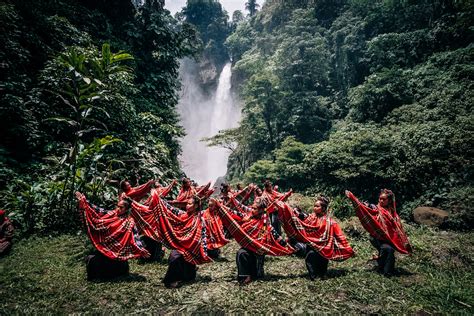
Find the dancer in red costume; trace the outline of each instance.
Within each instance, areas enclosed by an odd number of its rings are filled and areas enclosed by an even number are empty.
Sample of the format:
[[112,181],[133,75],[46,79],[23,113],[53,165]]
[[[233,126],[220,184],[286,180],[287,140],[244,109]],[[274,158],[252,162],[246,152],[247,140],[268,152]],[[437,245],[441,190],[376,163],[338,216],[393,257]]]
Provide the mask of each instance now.
[[296,249],[298,255],[305,258],[305,262],[309,273],[310,279],[314,280],[317,277],[324,277],[327,271],[329,260],[341,261],[350,258],[354,253],[340,227],[334,219],[332,219],[328,213],[329,199],[323,196],[316,199],[313,210],[314,212],[309,215],[296,209],[292,209],[287,203],[278,203],[279,215],[286,233],[292,246]]
[[411,253],[412,249],[407,236],[402,226],[400,218],[396,211],[395,197],[392,191],[385,189],[380,191],[379,202],[376,206],[361,202],[349,191],[345,192],[346,196],[353,202],[355,206],[356,214],[359,218],[364,228],[368,231],[372,238],[371,242],[378,251],[379,255],[377,259],[378,265],[378,271],[384,275],[389,276],[393,274],[395,265],[395,250],[403,254],[407,254]]
[[183,177],[181,181],[181,187],[179,192],[178,195],[175,200],[169,201],[170,204],[181,209],[185,209],[186,206],[188,202],[188,200],[192,199],[196,194],[197,196],[197,191],[195,187],[192,184],[191,180],[187,178]]
[[[266,199],[269,203],[273,203],[278,200],[280,201],[284,201],[288,197],[289,197],[288,193],[281,193],[275,190],[272,184],[268,179],[264,183],[264,190],[262,194],[262,198]],[[270,218],[271,224],[280,236],[281,234],[281,224],[278,218],[278,216],[277,212],[274,212],[270,213]],[[289,192],[292,192],[291,188]]]
[[264,259],[266,254],[274,256],[290,255],[294,252],[293,248],[288,246],[285,240],[274,230],[269,221],[268,214],[269,206],[266,199],[260,198],[256,201],[257,209],[253,209],[242,204],[233,197],[230,198],[231,207],[227,207],[217,201],[218,211],[224,225],[242,248],[237,253],[236,258],[238,270],[238,280],[241,285],[245,285],[257,279],[264,277]]
[[[144,184],[136,187],[132,188],[129,182],[123,179],[120,184],[122,192],[120,195],[120,199],[124,199],[125,197],[129,197],[135,201],[139,202],[154,188],[159,195],[163,197],[167,196],[171,191],[173,187],[177,182],[177,180],[173,180],[168,186],[162,187],[158,181],[151,180]],[[144,246],[151,255],[147,258],[142,258],[140,262],[146,262],[161,261],[165,253],[161,243],[155,239],[143,234],[140,238]],[[143,203],[147,206],[150,202],[151,196]]]
[[186,211],[172,206],[159,196],[157,190],[152,190],[150,204],[146,206],[135,202],[132,205],[132,215],[141,231],[148,237],[161,241],[172,251],[168,260],[168,270],[163,281],[167,287],[178,287],[183,282],[195,280],[196,274],[196,265],[211,262],[218,249],[229,242],[225,237],[221,220],[213,210],[214,205],[211,201],[208,209],[201,211],[203,200],[196,195],[187,201]]
[[116,209],[108,211],[88,203],[84,195],[76,191],[76,196],[79,201],[79,207],[87,229],[87,232],[93,244],[98,251],[107,257],[114,260],[125,261],[133,258],[148,257],[149,253],[143,248],[139,239],[135,221],[129,214],[131,200],[127,199],[123,199],[118,202]]

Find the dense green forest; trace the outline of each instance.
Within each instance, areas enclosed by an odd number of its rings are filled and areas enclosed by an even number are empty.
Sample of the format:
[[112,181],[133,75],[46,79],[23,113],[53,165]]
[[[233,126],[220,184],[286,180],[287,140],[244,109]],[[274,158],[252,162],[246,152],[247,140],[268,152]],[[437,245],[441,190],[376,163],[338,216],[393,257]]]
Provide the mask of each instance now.
[[164,7],[164,1],[150,0],[138,8],[128,0],[110,2],[104,0],[94,1],[50,0],[44,1],[2,1],[0,8],[1,40],[4,46],[0,52],[2,73],[1,82],[0,135],[0,204],[6,209],[20,232],[75,231],[80,223],[72,193],[76,190],[84,191],[92,200],[109,206],[116,201],[117,187],[116,182],[123,178],[145,178],[160,177],[164,182],[181,174],[177,160],[179,149],[178,137],[184,133],[179,126],[175,108],[177,102],[179,58],[193,53],[200,44],[193,27],[176,21]]
[[110,207],[116,198],[116,184],[121,178],[140,179],[159,177],[165,182],[182,174],[177,159],[180,149],[178,140],[183,134],[176,113],[179,58],[196,55],[204,68],[208,62],[218,71],[231,58],[233,65],[233,83],[243,99],[243,120],[238,128],[220,132],[210,143],[232,149],[227,178],[234,182],[261,182],[268,177],[280,185],[310,195],[321,192],[334,196],[336,214],[341,218],[350,213],[349,203],[342,198],[343,189],[349,189],[369,200],[374,199],[380,187],[389,187],[395,191],[404,217],[409,218],[413,207],[420,205],[438,206],[451,212],[450,227],[470,228],[473,222],[473,98],[474,56],[473,35],[474,3],[466,0],[407,1],[403,0],[314,0],[266,1],[261,8],[253,1],[246,1],[247,12],[227,13],[218,1],[188,1],[187,6],[173,18],[160,0],[149,0],[137,8],[132,1],[78,0],[10,1],[0,3],[1,39],[4,44],[1,51],[0,202],[23,233],[58,231],[73,231],[79,227],[73,192],[80,189],[94,201]]
[[[474,0],[241,0],[243,11],[227,12],[219,0],[187,0],[185,8],[173,15],[165,8],[165,0],[4,0],[0,2],[0,162],[0,208],[13,223],[11,252],[0,258],[0,314],[152,313],[157,314],[183,313],[386,314],[474,314],[474,236],[472,232],[474,220]],[[185,133],[178,114],[182,73],[190,57],[200,90],[213,96],[223,67],[232,62],[232,102],[238,93],[242,106],[241,125],[200,141],[231,150],[226,180],[232,184],[262,183],[269,178],[281,191],[295,190],[287,204],[317,214],[314,197],[321,193],[327,196],[324,218],[329,224],[321,236],[339,252],[342,233],[357,255],[345,261],[331,260],[326,275],[312,280],[305,255],[265,256],[265,276],[248,284],[237,281],[242,242],[235,238],[224,247],[215,261],[200,265],[196,279],[180,288],[167,289],[163,283],[174,257],[127,260],[127,274],[110,280],[88,280],[90,269],[114,272],[91,266],[94,251],[104,252],[95,243],[86,219],[82,224],[74,191],[82,191],[90,202],[110,210],[117,202],[119,181],[127,178],[133,186],[155,178],[164,183],[185,175],[179,164],[180,142]],[[381,246],[374,248],[373,235],[343,193],[349,189],[362,200],[376,203],[381,187],[395,191],[397,211],[410,241],[411,255],[397,254],[393,273],[388,276],[375,272],[382,255]],[[138,235],[148,236],[135,221],[124,200],[116,212],[107,212],[93,230],[114,247],[130,253],[132,245],[143,247]],[[202,208],[209,206],[207,198],[193,196],[192,226],[185,234],[207,254],[211,240]],[[433,225],[412,221],[414,207],[433,206],[450,212],[446,222],[432,220]],[[271,220],[262,215],[263,229],[253,225],[252,231],[283,244],[290,243],[288,230],[276,241]],[[176,244],[157,244],[154,250],[186,248],[178,235]],[[158,241],[178,226],[169,225],[152,233]],[[168,216],[148,206],[161,221]],[[400,226],[397,216],[390,216],[390,226]],[[296,230],[317,230],[312,224]],[[200,100],[189,102],[198,109]],[[126,235],[133,241],[117,240]],[[168,198],[176,197],[177,188]]]
[[297,0],[287,1],[267,0],[257,15],[240,23],[225,42],[233,61],[233,76],[244,101],[242,125],[236,129],[223,131],[212,142],[233,149],[229,164],[229,176],[233,181],[260,182],[266,178],[274,179],[280,186],[310,193],[324,192],[335,196],[342,217],[347,210],[341,196],[344,189],[350,189],[373,201],[380,187],[390,187],[396,192],[405,217],[409,218],[412,208],[421,205],[438,206],[452,212],[451,225],[458,227],[473,227],[473,143],[474,115],[472,111],[474,67],[473,25],[474,5],[471,1],[438,0],[434,1]]

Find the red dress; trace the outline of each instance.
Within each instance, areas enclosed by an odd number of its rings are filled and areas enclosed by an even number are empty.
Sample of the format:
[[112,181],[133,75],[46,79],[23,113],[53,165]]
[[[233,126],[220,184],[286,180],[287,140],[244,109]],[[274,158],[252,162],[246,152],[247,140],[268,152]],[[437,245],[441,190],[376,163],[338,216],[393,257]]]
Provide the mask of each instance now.
[[242,204],[232,197],[231,199],[232,209],[219,203],[218,213],[221,218],[224,225],[240,246],[260,255],[266,254],[274,256],[278,256],[289,255],[295,252],[291,246],[283,246],[277,241],[277,237],[266,212],[250,217],[255,210]]
[[126,214],[122,215],[118,215],[118,210],[106,211],[89,204],[83,196],[79,201],[79,209],[82,213],[87,230],[88,235],[96,249],[106,256],[111,259],[123,261],[134,258],[145,257],[150,257],[149,253],[141,244],[138,238],[134,219]]
[[306,244],[316,251],[323,257],[329,260],[335,260],[340,261],[345,260],[353,256],[354,252],[337,222],[328,215],[318,216],[313,213],[303,219],[299,218],[297,213],[286,203],[278,203],[279,218],[288,237],[296,239],[298,241]]
[[379,241],[387,243],[393,246],[399,253],[406,254],[413,252],[407,236],[402,226],[400,218],[393,207],[393,212],[379,205],[375,205],[369,206],[361,202],[350,192],[349,198],[354,202],[356,210],[356,214],[359,218],[363,227],[368,231],[370,235]]

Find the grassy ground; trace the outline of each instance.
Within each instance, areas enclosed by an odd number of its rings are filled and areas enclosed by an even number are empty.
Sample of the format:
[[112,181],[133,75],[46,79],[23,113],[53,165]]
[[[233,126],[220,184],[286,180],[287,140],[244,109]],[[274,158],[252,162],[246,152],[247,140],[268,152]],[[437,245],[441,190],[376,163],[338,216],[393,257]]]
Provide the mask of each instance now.
[[304,261],[295,257],[267,258],[265,266],[266,278],[241,288],[235,280],[236,275],[235,254],[238,248],[235,241],[223,248],[223,261],[204,265],[199,268],[197,281],[174,290],[165,289],[160,281],[166,270],[166,263],[140,264],[133,260],[130,265],[131,273],[129,277],[107,282],[86,282],[83,258],[87,252],[85,236],[65,236],[50,238],[32,238],[14,244],[14,251],[7,257],[0,259],[0,314],[19,313],[110,313],[151,312],[155,313],[194,312],[306,313],[428,313],[457,313],[474,314],[474,281],[472,269],[474,242],[474,234],[439,231],[420,227],[406,226],[415,250],[413,256],[397,256],[397,277],[386,278],[372,271],[367,259],[374,253],[365,234],[359,236],[346,225],[346,229],[353,233],[349,240],[359,255],[342,263],[330,262],[329,279],[310,281],[307,277]]

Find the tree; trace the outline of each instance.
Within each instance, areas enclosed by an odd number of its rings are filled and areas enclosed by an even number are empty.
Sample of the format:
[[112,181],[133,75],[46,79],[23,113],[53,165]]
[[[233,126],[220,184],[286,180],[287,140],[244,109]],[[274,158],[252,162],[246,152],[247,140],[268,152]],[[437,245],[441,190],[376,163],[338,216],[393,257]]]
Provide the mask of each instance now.
[[[109,44],[103,44],[100,57],[89,56],[85,53],[79,52],[73,47],[58,57],[57,62],[66,72],[66,77],[62,78],[58,85],[50,90],[71,110],[69,116],[47,118],[47,120],[68,124],[71,135],[72,144],[63,160],[68,162],[67,170],[60,207],[64,207],[63,202],[66,196],[69,196],[67,208],[70,208],[75,190],[77,163],[80,141],[89,136],[88,134],[100,130],[107,129],[106,124],[93,117],[94,112],[103,112],[106,116],[111,117],[104,108],[95,103],[111,88],[107,86],[114,76],[120,76],[124,73],[132,72],[130,68],[122,63],[134,59],[130,54],[122,52],[112,53]],[[72,175],[71,185],[68,191],[67,184]]]
[[237,127],[239,128],[234,128],[220,131],[215,135],[211,137],[202,139],[201,141],[207,142],[207,146],[211,147],[213,146],[225,148],[231,152],[232,159],[237,160],[239,169],[237,173],[241,174],[245,172],[247,167],[246,164],[246,157],[248,154],[248,148],[244,146],[238,146],[238,144],[243,144],[245,135],[244,134],[241,127]]
[[203,46],[203,56],[204,56],[212,61],[217,65],[222,65],[229,60],[228,53],[224,43],[231,30],[228,20],[228,15],[219,2],[214,0],[193,0],[191,1],[187,1],[187,5],[183,9],[180,14],[184,17],[184,21],[194,26],[197,30]]
[[235,25],[239,24],[240,22],[244,21],[245,18],[241,10],[235,10],[232,15],[232,24]]
[[259,5],[256,0],[250,0],[245,3],[245,7],[251,17],[255,15],[258,10]]
[[252,76],[250,79],[250,83],[244,92],[245,104],[244,113],[251,113],[263,121],[269,142],[268,147],[272,150],[276,148],[277,144],[277,132],[275,129],[275,123],[276,113],[278,113],[278,106],[279,92],[276,87],[278,78],[271,73],[267,72]]

